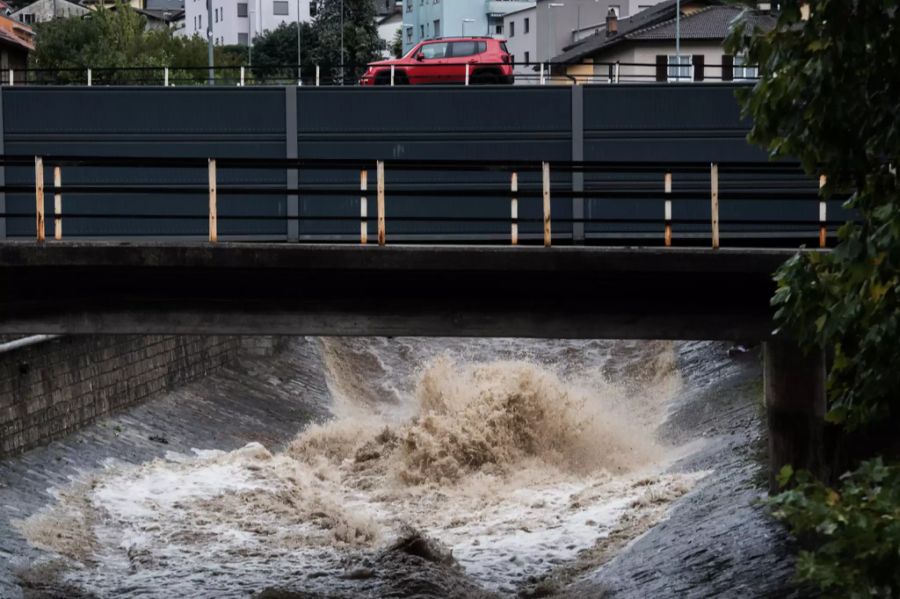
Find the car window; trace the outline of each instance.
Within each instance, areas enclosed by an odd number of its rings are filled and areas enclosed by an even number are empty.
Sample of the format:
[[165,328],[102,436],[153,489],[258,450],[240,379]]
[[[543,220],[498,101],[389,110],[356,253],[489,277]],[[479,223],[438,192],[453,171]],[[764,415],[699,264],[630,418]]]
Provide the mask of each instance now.
[[437,43],[433,44],[429,44],[425,45],[421,48],[421,52],[425,59],[440,59],[446,57],[448,44],[446,43]]
[[486,49],[486,42],[468,41],[461,42],[453,42],[451,50],[453,57],[461,57],[470,56],[484,52]]
[[509,51],[506,42],[501,42],[500,45],[501,51],[504,53],[509,54]]

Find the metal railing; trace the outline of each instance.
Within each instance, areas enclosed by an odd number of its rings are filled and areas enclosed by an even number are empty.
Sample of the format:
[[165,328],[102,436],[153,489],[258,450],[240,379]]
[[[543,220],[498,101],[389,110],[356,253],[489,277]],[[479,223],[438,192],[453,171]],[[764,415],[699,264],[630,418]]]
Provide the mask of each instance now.
[[[846,219],[828,220],[828,202],[819,192],[826,182],[823,174],[817,183],[803,176],[796,163],[603,162],[378,160],[98,157],[58,156],[0,156],[0,164],[7,168],[7,181],[13,169],[33,168],[33,182],[0,185],[0,193],[7,194],[7,210],[0,214],[5,219],[35,218],[34,241],[71,239],[64,231],[64,222],[115,220],[133,222],[205,221],[207,241],[214,244],[220,240],[220,222],[278,221],[287,229],[302,222],[358,223],[359,234],[349,239],[367,245],[372,224],[369,207],[375,199],[374,232],[379,246],[389,244],[391,226],[451,223],[457,226],[490,227],[493,232],[505,230],[495,241],[517,245],[534,240],[550,248],[556,241],[575,241],[574,227],[617,226],[618,241],[640,231],[647,244],[673,246],[679,238],[702,236],[714,250],[720,247],[723,229],[753,234],[784,232],[786,238],[817,239],[820,247],[827,247],[829,238]],[[71,174],[74,181],[125,168],[149,172],[153,183],[64,183]],[[554,202],[569,201],[635,209],[636,216],[602,216],[593,211],[564,210],[562,215],[553,215]],[[303,173],[296,185],[235,179],[234,174],[273,171]],[[222,210],[222,197],[257,203],[272,197],[287,199],[275,214],[254,213],[237,201]],[[728,204],[766,207],[766,218],[742,216],[723,218],[721,207]],[[295,202],[313,197],[335,208],[330,213],[300,213]],[[154,210],[154,200],[168,196],[193,199],[173,212]],[[809,218],[786,218],[782,211],[785,202],[809,206]],[[33,194],[34,210],[9,210],[10,198],[24,199]],[[127,211],[103,210],[105,198],[126,198]],[[324,232],[309,241],[347,241],[349,228],[340,235]],[[403,199],[406,212],[388,212],[391,200]],[[430,201],[448,200],[449,213],[431,209]],[[440,231],[423,230],[425,241],[444,241]],[[460,203],[478,197],[479,209],[474,212]],[[178,230],[162,227],[158,237],[180,236]],[[193,175],[188,182],[174,173],[187,171]],[[80,208],[65,209],[68,197]],[[845,193],[829,199],[837,202],[848,197]],[[52,208],[47,208],[47,195],[52,195]],[[347,211],[354,201],[359,208]],[[46,182],[52,172],[52,186]]]
[[524,62],[431,64],[423,62],[410,65],[378,66],[375,74],[343,77],[319,66],[299,68],[295,65],[237,66],[213,67],[214,78],[210,79],[208,66],[196,66],[44,69],[34,68],[0,70],[0,85],[75,85],[98,86],[118,85],[174,87],[179,86],[217,85],[238,87],[264,85],[333,86],[364,85],[394,86],[428,84],[469,85],[549,85],[643,83],[678,83],[756,81],[756,68],[720,64],[665,66],[664,75],[656,63],[608,62],[573,64]]

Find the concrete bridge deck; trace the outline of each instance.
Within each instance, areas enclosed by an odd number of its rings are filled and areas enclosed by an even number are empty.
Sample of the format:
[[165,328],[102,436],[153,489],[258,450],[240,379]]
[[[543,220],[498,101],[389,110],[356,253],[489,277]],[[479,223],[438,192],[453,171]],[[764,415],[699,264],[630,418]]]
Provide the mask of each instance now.
[[770,300],[774,287],[772,272],[797,250],[664,248],[409,246],[247,244],[64,242],[41,244],[30,242],[0,242],[0,333],[92,334],[101,333],[482,336],[569,338],[766,339],[772,331]]

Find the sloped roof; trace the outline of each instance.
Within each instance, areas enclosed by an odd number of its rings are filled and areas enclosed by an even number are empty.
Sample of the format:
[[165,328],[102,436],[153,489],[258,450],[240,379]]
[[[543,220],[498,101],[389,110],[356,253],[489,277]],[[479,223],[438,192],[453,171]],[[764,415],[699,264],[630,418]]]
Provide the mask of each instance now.
[[16,46],[27,51],[34,51],[34,46],[33,38],[34,34],[32,28],[6,16],[0,14],[0,43],[10,45]]
[[[743,7],[733,6],[708,6],[694,13],[681,18],[680,27],[680,39],[724,39],[728,35],[734,21],[743,11]],[[625,36],[628,40],[674,40],[676,33],[676,23],[674,17],[666,21],[638,30]],[[761,25],[774,25],[774,18],[768,15],[750,13],[750,18],[756,21]]]
[[[642,11],[630,17],[618,20],[618,33],[607,36],[605,27],[595,34],[574,45],[567,47],[563,53],[553,59],[553,62],[572,63],[627,41],[637,42],[675,39],[675,22],[676,0],[668,0]],[[680,35],[681,39],[722,40],[727,36],[732,23],[744,10],[740,7],[722,4],[717,0],[702,0],[698,1],[682,0],[681,4]],[[756,12],[748,14],[751,24],[767,29],[775,25],[775,18],[763,12]]]

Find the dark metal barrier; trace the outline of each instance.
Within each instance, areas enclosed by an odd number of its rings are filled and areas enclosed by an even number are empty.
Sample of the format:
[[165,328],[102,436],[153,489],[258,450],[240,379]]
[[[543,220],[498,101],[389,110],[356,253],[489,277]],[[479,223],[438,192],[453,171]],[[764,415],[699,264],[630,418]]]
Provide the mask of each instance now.
[[[105,237],[160,239],[199,235],[215,244],[224,235],[250,232],[260,223],[274,223],[285,233],[271,240],[288,241],[291,226],[312,225],[306,241],[369,243],[370,238],[382,246],[392,241],[393,232],[401,232],[400,240],[430,243],[448,242],[446,223],[457,227],[454,241],[552,245],[572,242],[575,224],[606,235],[588,236],[586,242],[618,244],[640,237],[645,245],[675,245],[703,241],[716,250],[725,238],[730,246],[756,244],[764,237],[783,245],[815,242],[824,247],[845,219],[830,217],[828,202],[819,194],[825,180],[809,181],[794,163],[749,163],[545,161],[438,160],[284,159],[218,157],[209,159],[150,157],[47,156],[0,156],[2,166],[34,169],[32,183],[0,185],[0,193],[33,193],[34,210],[1,212],[3,218],[33,219],[35,241],[96,237],[92,226],[110,221],[121,224],[150,221],[154,228],[137,235],[132,230],[106,231]],[[285,198],[292,196],[318,198],[328,208],[322,212],[261,214],[253,210],[254,203],[268,197]],[[148,183],[79,184],[79,173],[87,169],[115,170],[135,168],[152,173]],[[565,209],[575,198],[627,209],[618,216],[574,216]],[[294,170],[299,174],[297,185],[251,182],[225,174]],[[343,181],[333,183],[305,182],[304,173],[343,173]],[[174,211],[160,211],[147,208],[171,196],[182,200]],[[799,203],[805,207],[803,218],[784,217],[784,203]],[[448,212],[434,209],[432,202],[442,198],[460,202],[460,207]],[[762,206],[764,218],[749,216],[729,208],[748,205]],[[107,197],[129,196],[133,200],[113,211],[105,207]],[[182,172],[204,173],[205,183],[185,182]],[[428,177],[451,174],[455,183],[429,184]],[[571,175],[579,174],[589,183],[576,190]],[[464,202],[475,199],[480,209],[472,211]],[[847,195],[831,197],[829,202],[843,202]],[[415,198],[415,205],[396,200]]]

